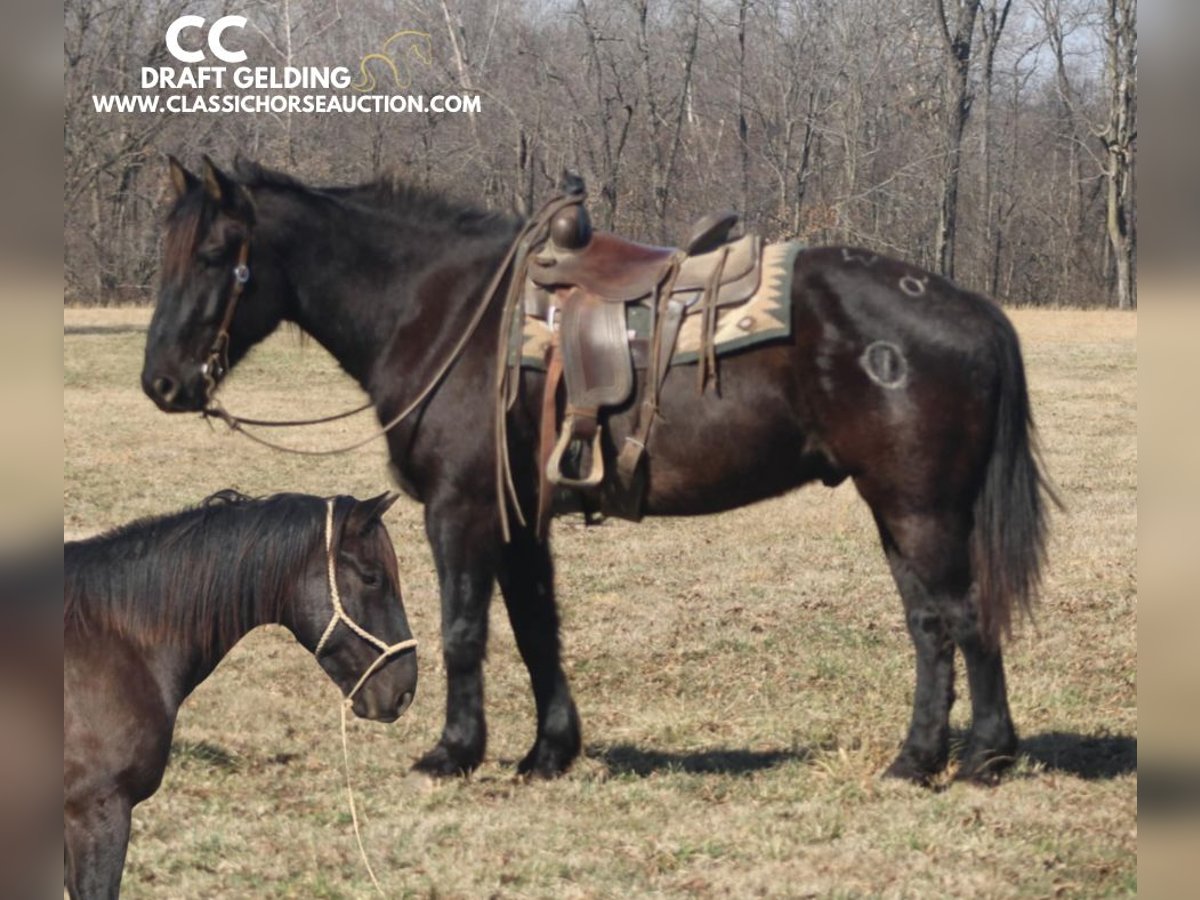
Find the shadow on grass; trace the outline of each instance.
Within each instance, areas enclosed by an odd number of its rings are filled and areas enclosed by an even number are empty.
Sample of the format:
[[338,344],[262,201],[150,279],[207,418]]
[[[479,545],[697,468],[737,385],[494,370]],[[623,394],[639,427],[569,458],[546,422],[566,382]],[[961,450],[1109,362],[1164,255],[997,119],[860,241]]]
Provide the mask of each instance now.
[[173,763],[198,764],[224,770],[236,770],[239,765],[239,760],[233,753],[213,743],[205,741],[176,740],[171,747],[171,758]]
[[127,324],[115,324],[113,325],[64,325],[64,335],[112,335],[146,333],[149,325]]
[[[724,747],[679,752],[644,748],[629,744],[592,744],[585,749],[588,757],[604,763],[613,775],[633,775],[644,777],[658,773],[681,772],[691,774],[747,775],[795,761],[802,762],[812,759],[814,750],[806,748],[757,751]],[[1022,739],[1020,753],[1046,770],[1090,780],[1106,780],[1137,772],[1137,739],[1129,735],[1089,736],[1063,732],[1047,732]],[[967,736],[963,733],[958,735],[960,742]]]
[[1129,735],[1089,736],[1063,732],[1047,732],[1022,739],[1019,751],[1049,771],[1062,773],[1089,780],[1106,780],[1137,772],[1137,739]]
[[712,774],[745,775],[779,766],[791,761],[805,761],[811,757],[811,751],[806,749],[753,751],[735,748],[716,748],[685,752],[662,751],[642,748],[630,744],[598,745],[586,747],[587,756],[604,763],[613,775],[636,775],[642,777],[657,773],[680,772],[691,774]]

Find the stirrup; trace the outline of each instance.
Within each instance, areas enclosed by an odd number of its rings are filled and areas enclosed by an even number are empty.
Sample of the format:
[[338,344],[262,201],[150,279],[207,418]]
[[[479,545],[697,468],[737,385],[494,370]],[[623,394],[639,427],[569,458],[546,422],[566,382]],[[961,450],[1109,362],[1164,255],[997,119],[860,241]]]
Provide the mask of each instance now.
[[546,475],[550,483],[561,486],[576,489],[591,489],[597,487],[602,483],[605,474],[601,445],[602,427],[598,423],[592,441],[591,465],[588,474],[582,478],[572,478],[562,473],[562,458],[574,438],[575,426],[575,415],[567,415],[564,420],[560,436],[546,464]]

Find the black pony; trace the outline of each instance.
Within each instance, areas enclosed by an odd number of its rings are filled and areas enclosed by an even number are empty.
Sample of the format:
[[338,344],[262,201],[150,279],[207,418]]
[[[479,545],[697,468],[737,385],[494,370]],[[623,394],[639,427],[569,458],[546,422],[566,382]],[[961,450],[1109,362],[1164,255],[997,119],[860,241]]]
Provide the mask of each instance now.
[[[683,366],[667,373],[649,455],[644,512],[649,515],[694,515],[733,509],[819,479],[830,486],[850,477],[871,508],[902,599],[917,658],[914,710],[908,735],[888,774],[924,782],[947,764],[955,647],[965,655],[974,720],[959,771],[960,777],[989,778],[1013,758],[1017,740],[1009,713],[1000,644],[1015,608],[1027,606],[1036,592],[1045,539],[1043,480],[1035,454],[1024,370],[1015,331],[997,305],[926,272],[860,249],[833,247],[800,251],[794,263],[791,337],[721,357],[719,392],[697,392],[695,375]],[[459,344],[522,223],[410,187],[384,183],[322,190],[245,162],[230,176],[207,160],[200,177],[171,160],[176,199],[167,219],[161,287],[146,346],[142,388],[162,410],[199,411],[220,371],[211,371],[210,353],[227,315],[231,366],[286,319],[321,343],[366,390],[382,423],[415,399]],[[440,775],[476,768],[486,751],[482,665],[493,584],[498,583],[534,688],[537,735],[519,770],[549,776],[562,772],[580,752],[580,725],[561,664],[550,546],[524,526],[504,541],[496,499],[494,384],[503,304],[495,299],[444,379],[418,410],[387,434],[399,485],[423,505],[441,587],[443,652],[448,680],[445,731],[416,767]],[[527,370],[506,425],[516,495],[528,522],[534,521],[543,374]],[[634,424],[632,403],[606,420],[604,454],[611,458]]]
[[118,893],[129,836],[131,808],[157,791],[167,763],[178,706],[246,632],[267,622],[286,625],[347,695],[357,715],[392,722],[409,707],[417,683],[417,662],[400,594],[395,553],[380,517],[399,495],[385,495],[366,501],[284,494],[255,501],[227,490],[182,513],[139,521],[94,539],[64,544],[64,830],[67,885],[72,898],[115,897]]

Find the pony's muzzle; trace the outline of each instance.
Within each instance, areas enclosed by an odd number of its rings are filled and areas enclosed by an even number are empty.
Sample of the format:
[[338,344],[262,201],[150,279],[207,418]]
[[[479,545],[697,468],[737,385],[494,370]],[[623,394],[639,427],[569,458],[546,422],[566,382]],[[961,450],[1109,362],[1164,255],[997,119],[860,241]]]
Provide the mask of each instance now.
[[414,698],[414,691],[405,691],[399,699],[398,706],[392,707],[383,705],[374,695],[356,697],[352,705],[353,712],[360,718],[387,724],[394,722],[400,718],[411,705]]

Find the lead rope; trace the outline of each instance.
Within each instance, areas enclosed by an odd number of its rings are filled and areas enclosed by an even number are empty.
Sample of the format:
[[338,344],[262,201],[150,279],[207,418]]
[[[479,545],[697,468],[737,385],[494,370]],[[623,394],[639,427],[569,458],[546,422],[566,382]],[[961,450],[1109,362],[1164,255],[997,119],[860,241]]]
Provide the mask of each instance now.
[[[385,424],[365,438],[345,446],[324,450],[313,450],[287,446],[261,437],[246,429],[243,425],[254,421],[231,415],[215,398],[210,396],[208,406],[201,414],[207,418],[219,418],[233,431],[240,433],[255,442],[269,448],[298,455],[319,457],[337,455],[361,448],[385,435],[411,414],[425,402],[452,367],[473,336],[490,304],[503,271],[503,266],[484,295],[483,301],[475,311],[462,336],[430,380],[412,402]],[[266,423],[261,421],[252,423],[262,427],[284,427],[294,424],[316,424],[348,417],[364,410],[374,404],[369,402],[356,409],[322,419],[291,423]]]
[[336,580],[336,557],[333,551],[333,527],[335,499],[330,497],[326,502],[325,533],[325,546],[327,557],[327,574],[333,614],[314,652],[314,656],[318,656],[339,622],[345,625],[357,636],[380,649],[380,654],[364,672],[340,705],[341,733],[346,789],[355,837],[362,860],[374,887],[380,896],[387,896],[380,884],[370,863],[361,834],[351,776],[347,729],[347,710],[352,707],[354,697],[370,677],[392,657],[399,653],[417,646],[417,639],[409,639],[389,645],[363,628],[346,613],[341,600]]
[[346,789],[355,837],[362,861],[377,893],[384,897],[388,896],[383,890],[374,872],[367,855],[361,834],[351,778],[347,731],[347,703],[340,704],[341,735]]

